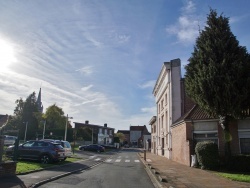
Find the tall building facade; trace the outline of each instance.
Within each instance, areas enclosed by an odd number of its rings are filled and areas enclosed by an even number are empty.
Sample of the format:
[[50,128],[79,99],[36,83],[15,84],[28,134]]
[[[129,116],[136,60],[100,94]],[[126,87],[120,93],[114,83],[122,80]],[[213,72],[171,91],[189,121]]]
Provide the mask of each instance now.
[[155,142],[156,146],[155,151],[157,155],[161,155],[171,159],[172,150],[171,127],[172,123],[178,119],[181,115],[181,63],[180,59],[175,59],[168,62],[164,62],[161,70],[155,85],[153,91],[154,96],[157,107],[156,126],[156,131],[155,136],[151,142]]

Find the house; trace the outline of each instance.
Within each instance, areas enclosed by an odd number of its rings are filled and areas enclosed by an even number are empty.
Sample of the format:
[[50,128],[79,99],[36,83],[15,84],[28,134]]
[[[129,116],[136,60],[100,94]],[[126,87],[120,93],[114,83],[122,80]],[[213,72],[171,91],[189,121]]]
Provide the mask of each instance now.
[[156,130],[157,126],[156,121],[156,116],[153,116],[149,122],[149,125],[151,125],[151,152],[155,154],[156,154],[157,144],[156,146],[157,134]]
[[102,126],[99,125],[89,124],[89,121],[85,121],[85,123],[74,122],[75,126],[75,129],[80,129],[82,127],[87,127],[91,129],[92,131],[92,141],[90,142],[97,144],[105,144],[103,145],[113,144],[114,138],[114,130],[116,129],[108,127],[106,123]]
[[[210,140],[218,144],[219,154],[222,159],[224,158],[225,144],[223,131],[219,123],[219,119],[216,117],[211,117],[203,110],[197,105],[194,105],[192,109],[171,125],[172,139],[173,147],[172,154],[172,160],[189,166],[191,161],[191,155],[195,154],[195,145],[201,141]],[[250,154],[250,119],[249,119],[231,121],[229,127],[231,135],[231,149],[232,155],[243,154]]]
[[130,145],[133,147],[144,147],[144,139],[145,141],[144,136],[147,135],[151,135],[148,131],[147,127],[145,126],[147,125],[141,126],[137,125],[139,126],[130,126]]
[[157,111],[156,122],[157,120],[156,129],[156,135],[152,140],[156,143],[155,150],[156,154],[167,157],[167,158],[171,159],[172,144],[171,131],[170,127],[181,115],[181,110],[182,106],[181,102],[181,64],[180,59],[175,59],[168,62],[164,62],[157,80],[153,90],[153,93],[155,97],[155,101],[157,106]]
[[[180,72],[180,59],[176,59],[164,63],[161,70],[153,91],[155,97],[157,108],[157,115],[152,117],[149,123],[151,126],[152,134],[151,138],[152,146],[151,152],[168,158],[174,161],[190,166],[191,162],[191,154],[193,156],[196,143],[205,140],[211,140],[218,144],[219,154],[222,159],[224,156],[225,145],[223,131],[219,123],[219,118],[210,116],[196,104],[186,96],[185,92],[184,81],[181,77]],[[232,154],[239,154],[250,153],[250,118],[246,118],[248,119],[231,121],[230,124],[229,129],[231,133],[231,150]],[[249,116],[250,117],[249,110],[248,112]]]

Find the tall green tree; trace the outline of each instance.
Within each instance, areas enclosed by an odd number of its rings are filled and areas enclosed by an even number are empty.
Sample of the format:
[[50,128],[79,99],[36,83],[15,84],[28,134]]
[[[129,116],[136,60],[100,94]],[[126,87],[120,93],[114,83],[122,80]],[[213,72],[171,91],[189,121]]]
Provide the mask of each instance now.
[[27,97],[25,101],[22,98],[15,100],[16,106],[14,110],[14,114],[8,123],[6,127],[7,130],[19,130],[19,136],[21,137],[20,139],[24,138],[26,127],[26,122],[28,122],[27,124],[27,128],[26,139],[34,139],[38,129],[39,119],[37,118],[41,116],[41,114],[38,110],[36,103],[36,96],[35,92],[33,92]]
[[238,41],[231,31],[229,23],[229,19],[221,14],[218,16],[215,10],[210,9],[210,13],[207,18],[207,25],[200,33],[199,37],[197,38],[194,50],[189,60],[189,63],[186,67],[185,83],[187,94],[202,108],[211,115],[219,118],[219,123],[224,131],[225,145],[225,157],[231,157],[230,143],[232,138],[229,129],[229,124],[230,120],[246,117],[247,113],[243,113],[248,110],[250,105],[250,56],[245,47],[239,45]]

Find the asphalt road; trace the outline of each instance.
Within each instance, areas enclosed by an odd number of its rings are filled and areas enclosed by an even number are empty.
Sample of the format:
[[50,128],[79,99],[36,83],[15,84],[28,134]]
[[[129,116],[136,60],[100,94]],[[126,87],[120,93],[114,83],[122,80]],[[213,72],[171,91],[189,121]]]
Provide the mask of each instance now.
[[144,168],[144,166],[141,162],[137,154],[139,150],[133,149],[125,149],[114,155],[109,158],[105,158],[105,156],[100,155],[90,156],[92,161],[104,161],[98,165],[86,170],[84,170],[76,174],[73,174],[48,183],[44,184],[38,187],[45,188],[67,188],[71,187],[78,188],[118,188],[141,188],[139,187],[148,188],[152,188],[154,187],[149,177]]

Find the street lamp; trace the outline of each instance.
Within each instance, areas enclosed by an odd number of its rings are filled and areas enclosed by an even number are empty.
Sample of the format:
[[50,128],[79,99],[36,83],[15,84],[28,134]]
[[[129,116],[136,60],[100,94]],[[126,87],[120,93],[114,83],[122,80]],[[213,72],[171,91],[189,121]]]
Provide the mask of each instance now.
[[64,140],[66,141],[67,135],[67,131],[68,119],[73,119],[73,117],[68,117],[68,115],[67,113],[66,119],[65,132]]
[[22,122],[25,123],[26,123],[25,134],[24,138],[24,142],[26,142],[26,135],[27,131],[28,121],[26,122]]

